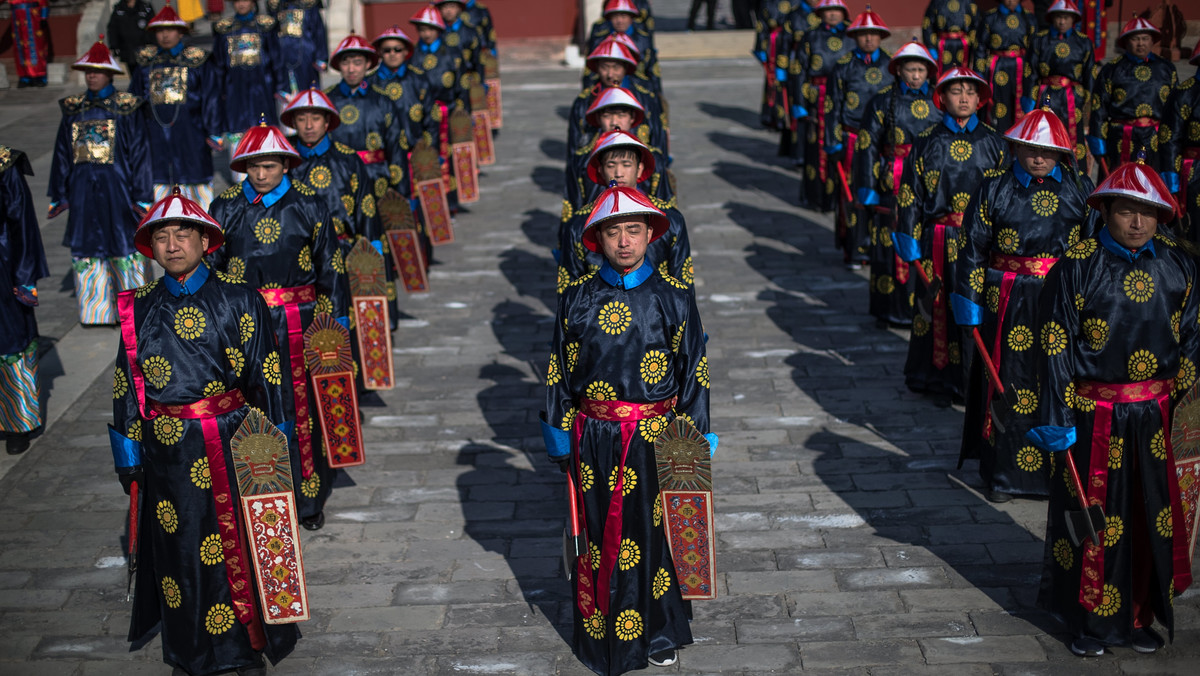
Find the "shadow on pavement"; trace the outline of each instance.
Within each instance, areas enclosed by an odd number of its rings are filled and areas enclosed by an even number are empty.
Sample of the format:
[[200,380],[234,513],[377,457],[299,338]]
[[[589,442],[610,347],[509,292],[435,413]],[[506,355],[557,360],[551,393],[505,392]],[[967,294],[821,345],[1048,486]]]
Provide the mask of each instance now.
[[539,146],[540,151],[549,159],[558,162],[566,162],[567,146],[565,142],[559,139],[544,138],[540,141]]
[[715,145],[727,151],[740,154],[751,160],[760,164],[778,164],[783,167],[782,159],[776,160],[776,143],[757,136],[745,136],[716,131],[710,131],[707,135],[708,139]]
[[789,174],[780,169],[772,169],[759,165],[754,165],[725,161],[718,161],[713,164],[713,174],[736,188],[753,192],[765,192],[788,204],[796,204],[799,198],[800,180],[798,174]]
[[762,129],[759,112],[740,106],[732,106],[709,102],[699,102],[697,107],[702,112],[710,117],[732,121],[740,124],[748,128],[757,130]]
[[564,172],[560,167],[538,166],[533,169],[531,179],[537,187],[546,192],[557,195],[562,195],[564,191]]

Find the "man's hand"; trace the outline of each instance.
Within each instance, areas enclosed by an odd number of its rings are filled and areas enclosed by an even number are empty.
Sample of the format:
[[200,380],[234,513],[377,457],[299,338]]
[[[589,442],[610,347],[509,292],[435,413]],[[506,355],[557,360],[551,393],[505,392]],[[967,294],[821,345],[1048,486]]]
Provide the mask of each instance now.
[[60,202],[60,201],[51,202],[48,209],[47,216],[48,219],[52,219],[69,209],[69,205],[68,201],[64,200]]
[[143,484],[144,474],[142,469],[138,468],[130,472],[118,474],[119,480],[126,495],[130,495],[130,488],[133,483]]
[[216,135],[211,135],[206,138],[207,145],[213,150],[218,152],[224,150],[224,140],[222,136]]
[[571,463],[570,461],[572,456],[568,455],[560,458],[550,458],[559,468],[562,473],[565,474],[569,473]]

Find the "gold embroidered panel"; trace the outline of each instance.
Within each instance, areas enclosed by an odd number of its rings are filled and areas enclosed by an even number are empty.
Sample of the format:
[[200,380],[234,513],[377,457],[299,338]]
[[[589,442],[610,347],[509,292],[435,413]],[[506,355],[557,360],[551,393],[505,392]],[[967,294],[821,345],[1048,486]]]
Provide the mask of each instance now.
[[184,103],[187,97],[188,89],[188,68],[181,66],[153,68],[150,74],[150,103],[157,105],[175,105]]
[[279,34],[282,36],[299,38],[303,36],[303,26],[305,13],[303,9],[292,8],[280,13],[279,18]]
[[94,119],[76,122],[72,123],[72,132],[73,160],[75,164],[91,163],[96,164],[113,164],[114,158],[114,143],[116,127],[116,121],[112,119]]
[[227,43],[229,63],[233,67],[255,67],[261,64],[261,37],[259,33],[253,32],[244,32],[231,35]]

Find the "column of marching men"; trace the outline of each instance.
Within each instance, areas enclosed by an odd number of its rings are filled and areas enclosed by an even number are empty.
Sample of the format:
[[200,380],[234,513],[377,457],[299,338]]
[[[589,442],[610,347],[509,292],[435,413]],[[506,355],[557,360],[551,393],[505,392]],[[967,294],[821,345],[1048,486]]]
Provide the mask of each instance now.
[[[146,23],[151,39],[133,53],[130,91],[117,92],[112,79],[125,71],[101,41],[72,66],[85,75],[86,92],[65,98],[51,166],[49,218],[68,213],[64,245],[70,248],[81,325],[119,325],[121,337],[113,379],[114,421],[108,429],[118,478],[130,499],[130,585],[136,595],[128,639],[135,642],[159,628],[165,661],[184,674],[262,673],[264,656],[274,663],[290,653],[309,614],[298,529],[319,530],[338,469],[365,463],[359,406],[385,406],[376,391],[392,388],[391,334],[400,318],[395,283],[410,293],[429,290],[427,271],[435,246],[453,241],[454,215],[478,197],[479,166],[494,162],[493,130],[502,124],[495,35],[489,11],[474,0],[434,1],[411,18],[417,40],[395,25],[370,41],[351,33],[329,54],[317,0],[272,0],[264,14],[255,0],[234,0],[234,15],[214,22],[214,53],[186,44],[189,28],[169,4]],[[0,191],[5,213],[0,271],[13,291],[0,297],[0,423],[10,455],[23,452],[42,423],[37,372],[36,283],[49,274],[27,183],[29,161],[20,151],[0,146]],[[213,196],[214,152],[226,152],[234,184]],[[328,68],[341,74],[341,82],[322,92],[316,74]],[[152,280],[151,258],[167,273]]]
[[1190,584],[1200,488],[1200,449],[1193,440],[1199,315],[1194,290],[1200,209],[1200,108],[1195,77],[1179,82],[1174,64],[1152,51],[1161,34],[1146,18],[1125,22],[1116,40],[1119,53],[1104,61],[1103,13],[1089,2],[1087,18],[1071,0],[1056,0],[1039,20],[1012,0],[984,13],[965,0],[931,0],[919,37],[890,54],[879,46],[891,33],[880,15],[868,8],[847,24],[848,10],[840,0],[821,0],[812,5],[768,1],[762,5],[754,53],[765,69],[761,124],[781,134],[779,151],[801,174],[799,205],[815,212],[834,212],[836,244],[848,269],[870,268],[867,309],[879,326],[911,329],[904,383],[942,407],[966,402],[960,460],[977,459],[984,492],[990,502],[1049,496],[1041,605],[1065,623],[1075,655],[1095,656],[1116,645],[1151,654],[1166,643],[1153,624],[1174,632],[1171,600]]

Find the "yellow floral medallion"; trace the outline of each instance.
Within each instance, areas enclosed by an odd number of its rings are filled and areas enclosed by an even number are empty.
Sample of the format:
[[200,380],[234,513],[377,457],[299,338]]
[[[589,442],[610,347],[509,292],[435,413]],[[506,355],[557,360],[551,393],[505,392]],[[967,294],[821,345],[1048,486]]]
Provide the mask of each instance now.
[[668,369],[668,358],[665,352],[655,350],[651,350],[645,354],[641,361],[640,368],[640,373],[644,381],[649,384],[654,384],[659,382],[667,375]]
[[629,570],[639,563],[641,559],[640,547],[630,538],[624,538],[621,543],[617,562],[620,570]]
[[222,542],[220,536],[214,533],[205,537],[200,546],[200,558],[203,564],[208,565],[215,565],[224,561]]
[[708,366],[707,356],[700,358],[695,370],[697,381],[702,387],[707,388],[710,386],[709,370]]
[[1031,206],[1036,214],[1043,217],[1050,217],[1057,211],[1059,204],[1059,199],[1057,195],[1048,190],[1043,190],[1035,193],[1031,200]]
[[182,603],[182,597],[180,588],[177,582],[171,577],[162,577],[161,586],[164,601],[169,608],[174,609],[179,608]]
[[[638,478],[636,473],[632,467],[626,466],[622,474],[622,495],[627,496],[631,494],[636,487],[638,482]],[[617,481],[617,472],[618,468],[614,467],[608,478],[608,488],[610,492],[616,491]]]
[[1065,331],[1061,325],[1053,321],[1049,321],[1043,327],[1041,333],[1041,338],[1042,348],[1045,354],[1051,356],[1057,355],[1064,350],[1067,344],[1067,337]]
[[275,243],[280,238],[282,228],[276,219],[268,217],[260,220],[254,225],[254,233],[257,240],[262,243],[267,244]]
[[183,430],[183,424],[182,420],[164,415],[160,415],[153,419],[153,429],[156,439],[161,443],[168,446],[174,445],[182,438]]
[[163,500],[156,504],[156,515],[159,522],[164,531],[169,534],[174,533],[177,529],[179,524],[177,512],[172,504],[168,500]]
[[1139,303],[1148,301],[1153,295],[1155,288],[1153,279],[1149,273],[1139,269],[1135,269],[1126,274],[1123,283],[1123,287],[1127,296],[1132,300]]
[[318,474],[314,472],[309,478],[303,480],[301,484],[301,494],[308,498],[316,498],[320,491],[320,479]]
[[176,334],[185,339],[194,339],[203,334],[206,327],[206,317],[198,308],[192,307],[184,307],[176,312],[174,318],[174,327]]
[[1122,438],[1115,436],[1110,436],[1108,446],[1108,466],[1110,470],[1115,470],[1120,469],[1123,463],[1124,449],[1124,443]]
[[660,567],[656,572],[652,582],[652,595],[655,600],[659,599],[669,590],[671,583],[671,579],[669,574],[665,569]]
[[638,421],[637,426],[638,431],[644,440],[651,443],[655,442],[665,430],[667,425],[665,416],[657,416],[655,417],[643,419]]
[[604,381],[594,381],[587,386],[585,392],[586,398],[597,401],[610,401],[618,399],[615,389],[611,385]]
[[618,638],[624,641],[631,641],[641,636],[643,631],[643,620],[636,610],[628,609],[621,612],[616,619],[614,632]]
[[1104,584],[1102,596],[1099,604],[1094,608],[1093,612],[1100,616],[1105,617],[1113,615],[1118,612],[1121,607],[1121,596],[1116,586],[1111,584]]
[[238,322],[239,332],[242,344],[247,343],[252,337],[256,328],[254,319],[249,313],[245,313],[240,317]]
[[281,361],[278,351],[272,351],[265,358],[262,366],[264,378],[270,383],[274,385],[281,385],[282,381]]
[[172,367],[168,360],[158,354],[147,358],[142,365],[142,369],[146,380],[154,387],[158,389],[164,388],[169,382],[172,376]]
[[1158,534],[1164,538],[1171,538],[1173,534],[1172,507],[1169,505],[1160,510],[1155,521],[1155,526]]
[[[1002,228],[996,235],[996,245],[999,250],[1005,253],[1014,254],[1017,252],[1020,242],[1020,238],[1016,230],[1009,228]],[[982,272],[982,268],[977,269]]]
[[582,491],[587,492],[595,485],[595,472],[589,464],[581,462],[580,465],[580,486]]
[[1016,455],[1016,462],[1018,467],[1027,472],[1035,472],[1041,469],[1043,465],[1043,452],[1030,444],[1021,448]]
[[234,610],[229,605],[222,603],[218,603],[211,607],[206,615],[205,622],[205,627],[209,633],[216,635],[224,633],[233,627],[235,620]]
[[309,184],[318,189],[323,189],[328,188],[332,181],[332,172],[327,166],[319,165],[312,168],[309,173],[307,179]]
[[200,456],[192,465],[189,472],[192,483],[197,487],[205,490],[211,488],[211,474],[208,460],[206,456]]
[[239,348],[233,347],[228,347],[225,351],[226,356],[230,364],[234,376],[239,378],[245,363],[245,357],[243,353]]
[[1015,325],[1010,329],[1007,341],[1009,348],[1015,351],[1022,351],[1029,348],[1033,344],[1034,340],[1033,332],[1029,327],[1022,325]]
[[547,386],[552,386],[557,384],[561,378],[561,373],[557,356],[552,354],[549,360],[546,381]]
[[604,617],[599,610],[595,610],[592,614],[583,620],[584,627],[588,635],[595,640],[600,640],[604,638],[605,634],[605,621]]
[[1072,567],[1074,558],[1074,552],[1068,540],[1063,537],[1055,541],[1052,550],[1054,559],[1063,569],[1068,570]]
[[1082,324],[1083,335],[1085,340],[1093,350],[1099,350],[1105,346],[1109,336],[1109,329],[1106,321],[1098,317],[1085,319]]
[[599,314],[599,321],[601,329],[609,335],[618,335],[628,328],[632,320],[632,313],[628,306],[619,301],[612,301],[602,307]]
[[114,368],[113,379],[113,399],[119,399],[127,394],[129,386],[127,377],[121,367]]
[[1038,403],[1038,396],[1033,390],[1027,389],[1016,389],[1015,394],[1016,399],[1013,405],[1014,411],[1019,414],[1027,415],[1032,413],[1037,409]]
[[1147,350],[1143,349],[1134,352],[1130,357],[1128,361],[1128,374],[1131,381],[1140,381],[1147,380],[1154,376],[1158,368],[1157,359],[1154,354]]

